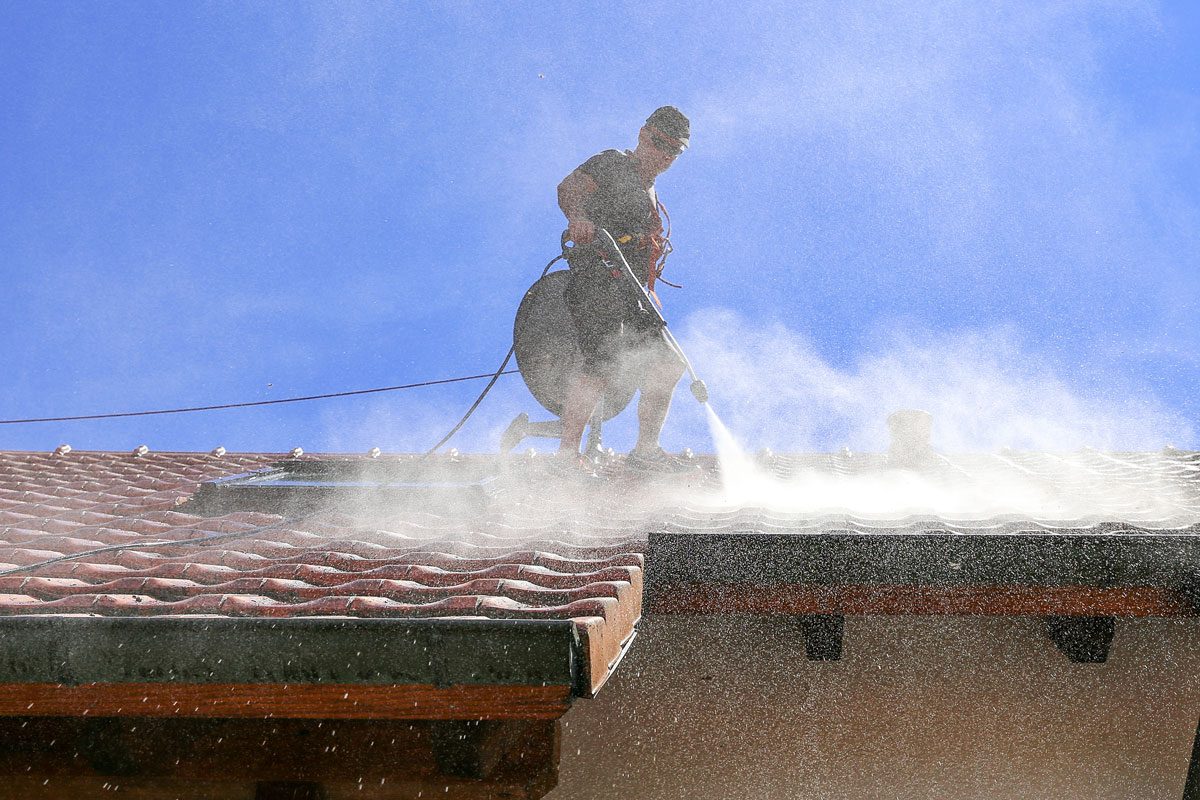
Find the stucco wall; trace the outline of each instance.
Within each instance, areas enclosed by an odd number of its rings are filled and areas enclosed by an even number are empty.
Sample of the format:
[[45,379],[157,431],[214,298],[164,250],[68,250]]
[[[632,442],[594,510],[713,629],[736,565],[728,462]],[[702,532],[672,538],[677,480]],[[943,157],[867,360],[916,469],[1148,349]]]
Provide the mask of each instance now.
[[805,661],[802,640],[786,620],[745,617],[656,617],[643,620],[639,639],[612,680],[596,700],[578,702],[564,719],[560,782],[549,798],[811,798],[1013,798],[1179,800],[1200,710],[1200,622],[1163,620],[1120,621],[1107,664],[1070,664],[1043,634],[1040,621],[1020,618],[848,617],[843,661],[819,663]]

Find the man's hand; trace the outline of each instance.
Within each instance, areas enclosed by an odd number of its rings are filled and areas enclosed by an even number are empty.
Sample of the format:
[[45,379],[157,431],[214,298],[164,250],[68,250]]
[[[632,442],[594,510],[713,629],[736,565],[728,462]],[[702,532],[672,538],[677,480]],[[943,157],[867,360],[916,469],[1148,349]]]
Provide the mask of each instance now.
[[586,245],[591,243],[595,239],[596,230],[595,226],[590,220],[582,219],[569,220],[567,229],[568,239],[578,245]]
[[597,191],[598,187],[594,179],[577,168],[558,185],[558,199],[559,205],[568,221],[567,238],[577,245],[588,245],[594,240],[596,232],[595,225],[587,217],[587,199]]

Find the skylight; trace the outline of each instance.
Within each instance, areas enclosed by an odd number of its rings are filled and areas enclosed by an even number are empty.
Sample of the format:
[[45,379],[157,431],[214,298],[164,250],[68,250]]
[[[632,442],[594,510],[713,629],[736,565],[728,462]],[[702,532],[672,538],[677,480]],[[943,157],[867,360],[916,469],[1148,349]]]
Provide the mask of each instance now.
[[413,458],[401,461],[368,461],[357,459],[287,460],[263,469],[222,478],[202,484],[189,505],[191,510],[206,514],[218,514],[236,511],[256,511],[281,514],[306,513],[326,509],[386,511],[401,508],[427,509],[431,511],[482,511],[495,491],[496,471],[490,459],[465,459],[430,461]]

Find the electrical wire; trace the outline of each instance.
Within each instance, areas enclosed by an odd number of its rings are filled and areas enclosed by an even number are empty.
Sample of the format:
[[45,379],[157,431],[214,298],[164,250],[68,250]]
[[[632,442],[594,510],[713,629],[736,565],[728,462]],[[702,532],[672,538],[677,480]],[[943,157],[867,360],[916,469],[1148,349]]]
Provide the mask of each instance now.
[[[502,375],[516,374],[520,370],[506,370],[507,366],[515,352],[515,343],[507,353],[499,368],[494,372],[453,378],[432,380],[401,385],[268,400],[166,409],[50,417],[0,420],[0,425],[26,424],[124,418],[245,408],[380,393],[491,378],[486,386],[453,428],[425,453],[424,457],[430,456],[452,438],[466,423]],[[563,251],[548,262],[540,275],[539,280],[547,275],[553,265],[568,256],[564,240]],[[1,577],[9,573],[0,573]]]
[[518,370],[512,370],[505,372],[480,374],[453,378],[432,380],[401,385],[269,400],[167,409],[54,417],[0,420],[1,425],[106,419],[183,413],[243,408],[299,402],[394,391],[492,378],[493,382],[501,374],[515,374]]

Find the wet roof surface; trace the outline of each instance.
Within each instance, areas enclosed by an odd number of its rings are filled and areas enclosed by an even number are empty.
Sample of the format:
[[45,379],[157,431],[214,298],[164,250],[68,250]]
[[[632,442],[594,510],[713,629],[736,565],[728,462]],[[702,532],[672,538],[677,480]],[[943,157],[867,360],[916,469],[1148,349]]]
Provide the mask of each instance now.
[[281,515],[238,511],[208,517],[190,513],[186,503],[202,482],[279,463],[280,455],[213,456],[196,454],[71,453],[61,456],[25,453],[0,454],[0,572],[21,571],[0,579],[2,612],[187,613],[272,616],[337,614],[538,617],[568,618],[600,615],[642,565],[640,556],[617,540],[597,544],[539,541],[538,531],[513,531],[506,538],[413,508],[405,519],[360,518],[333,510],[285,520]]
[[[338,508],[288,515],[194,505],[194,495],[203,482],[286,464],[330,462],[377,466],[417,464],[412,456],[312,456],[70,452],[65,454],[11,452],[0,455],[0,615],[83,614],[112,616],[209,615],[279,618],[313,616],[608,620],[628,633],[640,613],[643,554],[649,532],[698,533],[1110,532],[1114,530],[1192,533],[1200,514],[1200,454],[1184,452],[1113,454],[1090,451],[1066,455],[1030,453],[936,457],[916,470],[890,469],[886,456],[873,454],[761,455],[745,467],[757,476],[743,497],[723,496],[719,469],[713,457],[695,457],[683,473],[651,477],[630,472],[619,458],[601,467],[602,480],[563,480],[547,470],[545,456],[438,458],[439,471],[460,463],[474,476],[492,470],[486,502],[457,508],[416,493],[387,502],[361,497]],[[890,492],[910,498],[912,507],[889,508],[880,497]],[[1004,494],[1012,495],[1012,509],[997,504]]]
[[[194,620],[209,639],[213,617],[304,622],[313,618],[445,622],[480,620],[489,624],[467,633],[482,642],[506,642],[520,631],[503,626],[539,622],[573,624],[580,654],[584,693],[597,689],[631,637],[641,613],[642,554],[630,536],[588,535],[551,526],[515,526],[494,515],[485,519],[444,507],[433,511],[419,495],[404,503],[278,513],[195,507],[194,496],[203,483],[297,459],[272,454],[122,453],[73,452],[56,454],[0,452],[0,614],[17,637],[38,633],[21,620],[90,617],[98,621],[131,618]],[[304,459],[366,465],[374,461],[363,456]],[[45,679],[57,672],[31,668],[30,675]],[[575,658],[553,646],[554,656],[574,664]],[[443,642],[447,634],[439,627],[431,635]],[[551,646],[562,635],[548,630]],[[479,659],[463,650],[467,665]],[[436,669],[426,678],[441,680]]]

